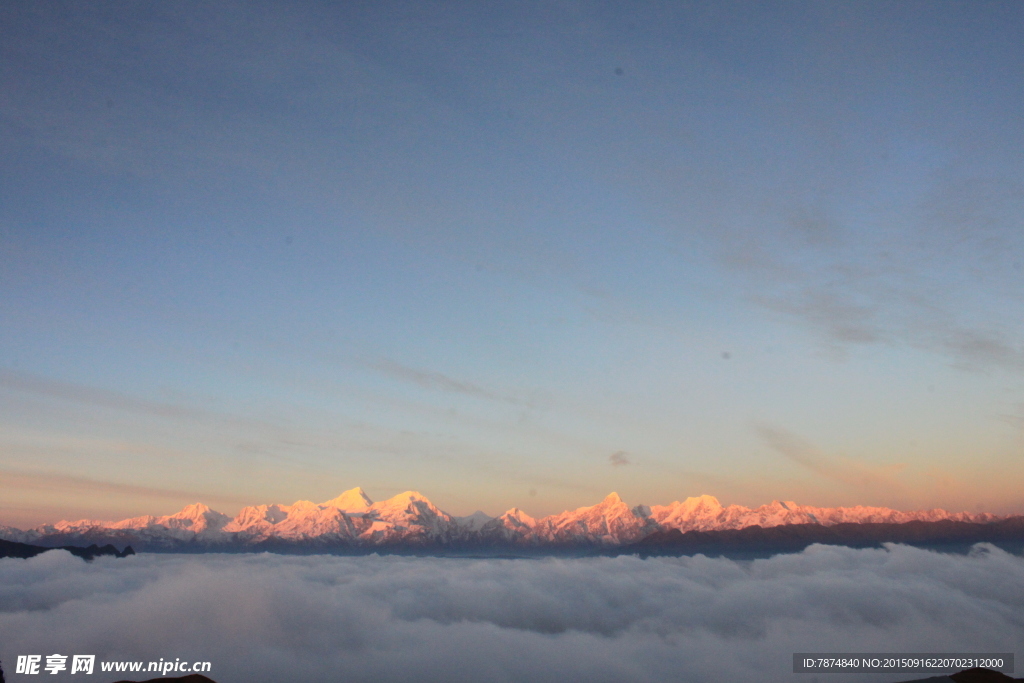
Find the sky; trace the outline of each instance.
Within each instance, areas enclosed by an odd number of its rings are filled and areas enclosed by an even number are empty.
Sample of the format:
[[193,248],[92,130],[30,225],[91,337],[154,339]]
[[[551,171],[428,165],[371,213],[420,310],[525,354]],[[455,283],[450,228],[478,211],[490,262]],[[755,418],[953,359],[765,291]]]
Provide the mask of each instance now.
[[856,505],[1024,513],[1024,132],[1019,113],[1024,74],[1024,5],[1012,2],[520,3],[67,3],[0,0],[0,524],[24,527],[57,520],[167,514],[198,500],[231,515],[244,505],[327,499],[359,485],[376,501],[413,488],[453,515],[521,508],[535,517],[595,503],[614,490],[630,504],[662,504],[702,494],[753,507],[776,499],[823,506]]

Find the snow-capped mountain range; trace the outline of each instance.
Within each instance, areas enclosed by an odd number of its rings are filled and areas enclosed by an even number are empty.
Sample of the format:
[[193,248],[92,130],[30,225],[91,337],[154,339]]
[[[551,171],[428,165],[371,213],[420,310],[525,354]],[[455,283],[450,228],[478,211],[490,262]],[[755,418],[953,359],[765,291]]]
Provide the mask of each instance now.
[[950,513],[940,509],[907,512],[875,507],[820,508],[776,501],[753,509],[737,505],[722,506],[716,498],[706,495],[666,505],[629,507],[615,492],[596,505],[538,519],[534,519],[516,507],[493,519],[480,511],[465,517],[453,517],[438,508],[419,492],[409,491],[375,503],[359,487],[321,504],[301,500],[291,505],[274,504],[245,507],[233,519],[197,502],[170,516],[143,516],[112,522],[85,520],[60,522],[24,531],[0,525],[0,539],[47,545],[90,543],[130,544],[137,549],[162,550],[185,549],[262,549],[283,547],[348,548],[448,546],[452,547],[499,546],[541,548],[551,546],[618,546],[636,541],[654,532],[674,529],[704,531],[799,524],[880,523],[945,520],[989,523],[1003,518],[989,513]]

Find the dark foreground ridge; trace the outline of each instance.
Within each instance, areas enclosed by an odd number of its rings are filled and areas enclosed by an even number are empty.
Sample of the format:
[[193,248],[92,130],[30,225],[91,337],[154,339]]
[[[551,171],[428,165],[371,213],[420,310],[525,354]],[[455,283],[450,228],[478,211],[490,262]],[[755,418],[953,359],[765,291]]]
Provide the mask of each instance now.
[[974,668],[961,671],[955,674],[948,676],[933,677],[900,682],[903,683],[1019,683],[1024,681],[1022,678],[1012,678],[1004,673],[984,668]]
[[10,557],[26,559],[33,557],[47,551],[62,549],[89,562],[98,556],[112,556],[121,558],[136,554],[131,546],[126,546],[124,551],[119,552],[113,545],[108,544],[101,547],[95,544],[85,547],[70,546],[46,547],[3,540],[0,540],[0,558]]
[[828,526],[817,524],[797,524],[768,527],[755,526],[728,530],[682,532],[676,529],[655,532],[637,542],[620,548],[619,553],[638,554],[642,557],[664,555],[676,556],[700,554],[734,556],[757,556],[801,551],[813,544],[840,545],[855,548],[879,547],[888,542],[956,552],[966,552],[976,543],[991,543],[1011,552],[1020,552],[1024,547],[1024,518],[1019,516],[984,524],[946,520],[933,522],[917,521],[902,523],[844,523]]
[[114,683],[216,683],[211,679],[199,674],[190,674],[182,677],[172,677],[174,678],[162,677],[154,678],[139,682],[134,682],[125,680]]

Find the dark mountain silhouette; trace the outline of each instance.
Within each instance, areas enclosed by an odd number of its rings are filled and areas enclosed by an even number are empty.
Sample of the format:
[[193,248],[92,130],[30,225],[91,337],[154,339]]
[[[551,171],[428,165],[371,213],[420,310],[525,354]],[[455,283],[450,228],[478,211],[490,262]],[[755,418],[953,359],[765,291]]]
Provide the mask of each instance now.
[[977,523],[946,520],[940,521],[912,521],[904,523],[844,523],[827,526],[816,524],[795,524],[770,527],[752,526],[739,529],[683,532],[676,529],[654,532],[637,542],[619,548],[616,553],[651,555],[767,555],[786,552],[798,552],[813,544],[839,545],[856,548],[879,547],[884,543],[891,542],[944,550],[966,551],[976,543],[989,542],[1014,552],[1024,549],[1024,517],[1017,516],[990,523]]
[[126,546],[124,551],[118,551],[114,546],[109,544],[101,547],[94,544],[87,547],[69,546],[61,546],[56,548],[39,546],[11,541],[0,540],[0,558],[7,557],[12,557],[25,559],[33,557],[47,551],[59,549],[66,550],[72,554],[89,562],[97,556],[112,556],[121,558],[136,554],[130,546]]
[[192,674],[181,677],[175,677],[171,678],[165,677],[159,677],[139,682],[125,681],[118,681],[115,683],[216,683],[211,679],[199,674]]

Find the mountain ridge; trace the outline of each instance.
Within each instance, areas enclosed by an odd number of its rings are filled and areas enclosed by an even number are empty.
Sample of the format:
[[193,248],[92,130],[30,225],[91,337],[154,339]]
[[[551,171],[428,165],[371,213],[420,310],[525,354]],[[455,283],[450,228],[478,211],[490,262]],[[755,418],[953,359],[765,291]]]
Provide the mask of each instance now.
[[776,501],[754,508],[734,505],[723,506],[714,496],[702,495],[664,505],[629,507],[615,491],[596,504],[536,519],[515,507],[493,519],[479,511],[466,517],[450,516],[417,491],[407,491],[374,503],[359,486],[321,504],[303,500],[293,503],[246,506],[234,518],[216,511],[201,503],[192,503],[173,515],[135,517],[113,522],[91,520],[63,521],[26,530],[0,526],[0,538],[17,542],[56,545],[82,542],[128,544],[143,550],[206,550],[305,548],[483,547],[502,546],[525,548],[563,547],[622,548],[653,536],[675,544],[675,537],[665,535],[802,525],[826,527],[849,524],[904,524],[910,522],[958,522],[987,525],[1007,518],[989,513],[952,513],[939,509],[904,512],[887,508],[862,506],[827,508],[800,505],[792,501]]

